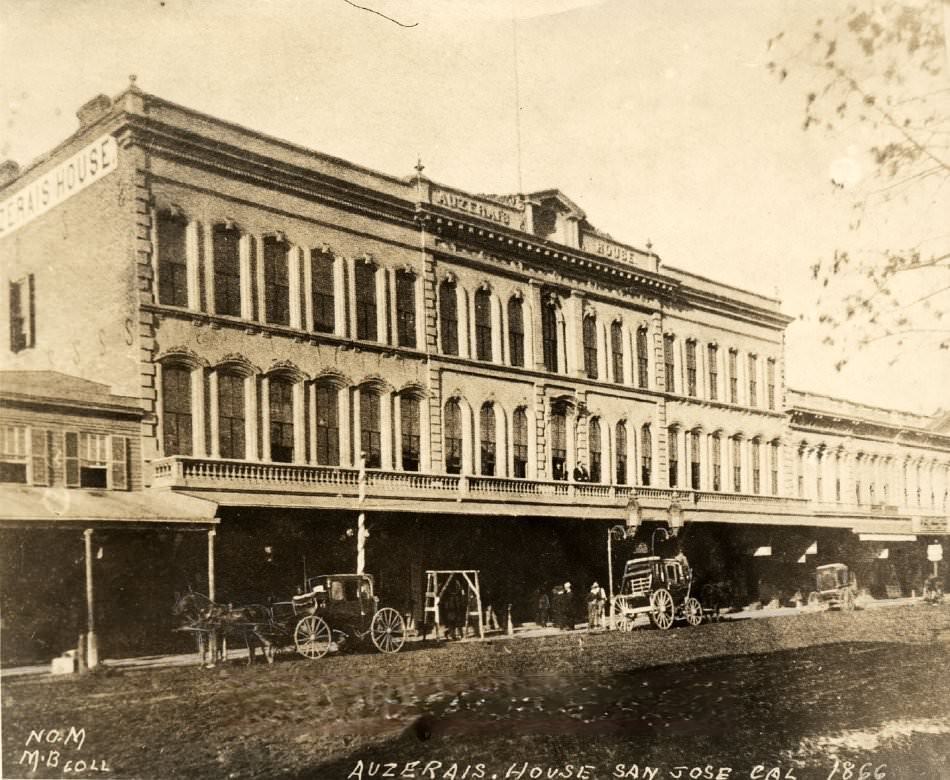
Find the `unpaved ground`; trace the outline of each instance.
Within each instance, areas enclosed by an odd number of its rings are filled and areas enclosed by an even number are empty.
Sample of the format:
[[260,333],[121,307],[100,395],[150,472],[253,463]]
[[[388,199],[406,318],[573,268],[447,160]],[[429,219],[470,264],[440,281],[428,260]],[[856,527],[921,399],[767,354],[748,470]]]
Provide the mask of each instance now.
[[[820,613],[624,635],[572,633],[554,637],[416,648],[395,656],[351,653],[309,662],[288,657],[271,666],[230,666],[220,669],[175,668],[88,675],[83,678],[4,681],[2,694],[4,777],[100,776],[103,760],[111,777],[172,778],[183,777],[330,778],[398,776],[474,780],[509,777],[530,780],[538,770],[577,776],[582,765],[590,778],[615,777],[620,763],[629,777],[642,777],[644,765],[661,769],[658,777],[676,777],[677,766],[731,768],[728,778],[824,778],[860,780],[862,764],[870,777],[950,779],[950,631],[935,639],[929,627],[950,624],[950,607],[913,606],[848,614]],[[59,729],[64,739],[70,726],[84,730],[84,743],[27,744],[32,730]],[[29,772],[34,750],[38,748],[36,773]],[[55,766],[45,766],[56,751]]]

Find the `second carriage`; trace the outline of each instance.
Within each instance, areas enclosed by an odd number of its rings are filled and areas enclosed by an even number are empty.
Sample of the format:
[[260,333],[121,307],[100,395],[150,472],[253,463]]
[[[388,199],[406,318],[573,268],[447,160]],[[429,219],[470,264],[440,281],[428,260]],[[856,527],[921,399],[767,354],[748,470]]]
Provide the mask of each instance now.
[[676,620],[681,620],[692,626],[699,625],[703,619],[703,609],[698,599],[691,595],[692,575],[690,568],[683,558],[662,558],[658,556],[648,556],[628,560],[625,566],[619,594],[612,598],[612,613],[614,625],[624,631],[631,631],[639,615],[647,615],[654,626],[662,630],[670,629]]

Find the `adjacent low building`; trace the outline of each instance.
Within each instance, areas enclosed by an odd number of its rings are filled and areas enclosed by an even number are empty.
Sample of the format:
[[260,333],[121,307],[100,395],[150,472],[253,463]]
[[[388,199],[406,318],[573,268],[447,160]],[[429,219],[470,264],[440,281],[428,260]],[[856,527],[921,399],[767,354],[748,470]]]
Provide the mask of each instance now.
[[[925,545],[947,535],[950,434],[937,421],[786,389],[784,332],[789,322],[778,301],[666,265],[651,249],[627,245],[594,226],[584,210],[558,189],[511,195],[475,195],[431,181],[420,164],[411,176],[393,177],[269,137],[144,93],[133,84],[114,99],[100,95],[79,109],[80,130],[24,171],[6,163],[0,199],[0,254],[8,278],[8,390],[46,371],[109,386],[137,415],[127,436],[128,494],[140,502],[197,501],[193,526],[218,522],[214,550],[216,591],[231,600],[285,597],[309,574],[366,567],[387,600],[419,615],[425,569],[481,569],[485,602],[512,609],[516,621],[532,619],[536,591],[571,578],[580,587],[607,576],[606,543],[611,528],[617,562],[666,538],[656,529],[675,530],[703,582],[729,582],[742,601],[792,595],[817,563],[845,560],[881,595],[910,592],[926,571]],[[185,572],[176,556],[155,546],[146,553],[165,574],[151,609],[208,571],[202,558]]]

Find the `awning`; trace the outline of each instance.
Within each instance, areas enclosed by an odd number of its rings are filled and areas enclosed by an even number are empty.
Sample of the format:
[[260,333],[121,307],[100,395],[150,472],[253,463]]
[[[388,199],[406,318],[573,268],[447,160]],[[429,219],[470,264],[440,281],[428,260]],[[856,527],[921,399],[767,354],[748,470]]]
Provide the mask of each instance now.
[[897,534],[875,533],[859,533],[859,541],[880,542],[916,542],[917,536],[910,534]]
[[21,528],[38,525],[49,526],[103,525],[125,526],[165,524],[179,526],[197,525],[203,527],[216,524],[217,503],[165,490],[122,491],[34,487],[22,485],[5,485],[0,488],[0,526]]

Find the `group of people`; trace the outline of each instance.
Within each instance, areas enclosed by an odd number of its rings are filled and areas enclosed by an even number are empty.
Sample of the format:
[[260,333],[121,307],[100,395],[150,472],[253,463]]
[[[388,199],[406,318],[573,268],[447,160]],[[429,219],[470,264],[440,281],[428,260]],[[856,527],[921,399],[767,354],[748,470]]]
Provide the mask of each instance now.
[[[569,581],[553,587],[550,596],[546,590],[539,593],[536,620],[538,625],[544,627],[550,624],[562,630],[573,630],[576,625],[579,609],[577,594],[572,590],[572,585]],[[589,630],[602,629],[605,625],[604,616],[607,600],[606,591],[595,581],[586,595],[587,625]]]

